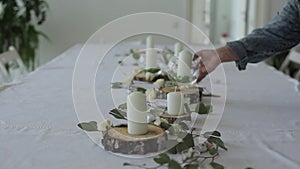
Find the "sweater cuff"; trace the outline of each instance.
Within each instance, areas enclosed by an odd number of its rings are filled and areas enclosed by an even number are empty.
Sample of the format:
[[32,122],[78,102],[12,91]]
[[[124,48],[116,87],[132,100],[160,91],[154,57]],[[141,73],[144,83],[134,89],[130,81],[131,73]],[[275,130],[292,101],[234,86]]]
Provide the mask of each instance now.
[[236,62],[236,66],[237,66],[239,70],[245,70],[248,62],[249,62],[249,59],[248,59],[246,50],[243,44],[241,43],[243,42],[238,41],[235,41],[231,42],[227,42],[226,46],[228,46],[237,57],[239,59]]

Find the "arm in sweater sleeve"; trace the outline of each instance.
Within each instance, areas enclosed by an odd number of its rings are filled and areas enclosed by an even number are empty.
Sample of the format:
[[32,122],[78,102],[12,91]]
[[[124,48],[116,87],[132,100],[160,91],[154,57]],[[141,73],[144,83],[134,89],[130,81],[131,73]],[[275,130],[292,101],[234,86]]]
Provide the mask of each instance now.
[[227,45],[238,58],[236,62],[237,66],[240,70],[246,69],[247,63],[256,63],[261,61],[280,52],[285,51],[291,48],[299,43],[300,39],[300,4],[299,0],[289,0],[281,12],[268,24],[265,27],[254,30],[251,34],[240,40],[226,43]]

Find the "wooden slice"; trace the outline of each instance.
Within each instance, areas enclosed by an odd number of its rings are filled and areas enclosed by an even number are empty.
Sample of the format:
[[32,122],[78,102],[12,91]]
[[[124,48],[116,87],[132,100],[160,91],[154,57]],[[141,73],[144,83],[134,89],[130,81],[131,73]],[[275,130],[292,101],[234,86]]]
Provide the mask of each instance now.
[[175,115],[164,114],[160,115],[160,117],[165,119],[171,124],[173,124],[175,122],[187,121],[191,121],[191,117],[190,114],[176,115]]
[[162,89],[163,92],[167,93],[174,92],[175,90],[179,92],[180,91],[184,93],[185,94],[190,94],[203,92],[203,88],[199,87],[192,87],[179,89],[181,88],[177,86],[173,86],[171,87],[167,87]]
[[103,140],[102,138],[102,143],[105,149],[105,150],[110,151],[117,153],[137,155],[145,155],[143,154],[158,152],[166,148],[163,144],[167,137],[164,130],[162,128],[152,125],[148,125],[148,131],[146,134],[140,135],[132,135],[128,133],[127,128],[128,127],[115,127],[108,130],[104,135]]

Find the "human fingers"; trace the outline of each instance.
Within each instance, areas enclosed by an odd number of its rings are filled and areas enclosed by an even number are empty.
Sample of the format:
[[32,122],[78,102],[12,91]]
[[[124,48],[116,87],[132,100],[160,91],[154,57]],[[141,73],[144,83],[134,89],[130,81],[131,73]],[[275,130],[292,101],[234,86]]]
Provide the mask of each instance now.
[[202,52],[200,51],[196,53],[195,53],[193,57],[193,60],[195,60],[201,57],[202,53],[201,55]]
[[205,78],[208,73],[208,71],[206,69],[204,64],[202,60],[200,60],[199,69],[199,75],[196,82],[198,83],[203,79]]

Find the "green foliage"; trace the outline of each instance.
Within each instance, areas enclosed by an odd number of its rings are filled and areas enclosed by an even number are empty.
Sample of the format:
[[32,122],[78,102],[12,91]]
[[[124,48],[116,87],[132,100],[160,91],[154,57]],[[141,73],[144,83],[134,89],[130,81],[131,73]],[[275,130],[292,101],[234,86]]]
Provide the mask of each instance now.
[[211,138],[210,136],[207,140],[208,142],[216,145],[216,146],[221,148],[227,151],[227,148],[225,146],[223,141],[219,138],[211,136]]
[[119,109],[114,109],[110,110],[109,114],[113,116],[118,119],[122,119],[126,120],[127,118],[126,119],[127,113],[126,112]]
[[224,166],[220,164],[215,162],[211,162],[210,165],[215,169],[224,169]]
[[212,112],[213,107],[210,105],[206,105],[203,103],[199,103],[196,107],[195,112],[199,114],[207,114],[211,112]]
[[181,153],[183,151],[188,149],[192,147],[194,147],[194,142],[192,134],[189,134],[189,133],[183,138],[183,142],[178,143],[175,147],[176,147],[176,151],[177,153]]
[[[215,158],[219,155],[219,151],[218,146],[226,150],[227,150],[223,142],[220,137],[221,133],[218,131],[214,131],[203,133],[207,140],[204,144],[208,151],[206,152],[199,152],[195,146],[194,139],[195,135],[192,132],[196,130],[192,130],[191,133],[182,132],[178,134],[178,138],[183,138],[181,143],[175,140],[170,140],[166,141],[165,145],[170,148],[169,153],[173,153],[175,154],[180,153],[183,157],[181,161],[179,161],[172,159],[165,153],[161,154],[153,159],[159,166],[152,167],[148,167],[144,164],[142,165],[138,165],[127,163],[122,164],[125,166],[132,166],[140,168],[149,169],[149,168],[156,169],[167,166],[168,169],[195,169],[203,167],[205,159],[211,159],[209,165],[214,169],[224,169],[224,166],[220,164],[215,162]],[[172,149],[170,145],[174,146]]]
[[124,110],[127,109],[127,103],[124,103],[120,105],[119,104],[118,109]]
[[79,123],[78,126],[80,128],[83,130],[88,131],[98,131],[97,126],[97,122],[93,121],[89,122],[87,122]]
[[182,168],[178,162],[174,160],[171,160],[168,164],[168,168],[171,169],[182,169]]
[[151,68],[149,69],[144,69],[143,72],[147,73],[148,72],[154,74],[158,73],[160,70],[160,68]]
[[147,89],[141,87],[137,87],[136,91],[137,89],[137,91],[145,94],[145,93]]
[[161,165],[165,164],[170,162],[170,158],[167,154],[163,153],[164,154],[160,154],[157,158],[156,156],[153,160],[157,163]]
[[112,84],[111,88],[112,87],[114,89],[119,89],[123,88],[123,83],[121,82],[115,82],[110,84]]
[[[165,83],[165,87],[169,87],[178,86],[177,82],[174,80],[170,81],[166,81]],[[172,76],[168,76],[169,78]]]
[[44,37],[48,39],[46,35],[42,32],[36,29],[36,25],[40,25],[45,22],[46,17],[46,13],[48,9],[48,3],[44,0],[0,0],[0,2],[2,5],[2,10],[0,14],[0,53],[4,52],[8,50],[10,46],[14,46],[17,50],[25,64],[30,71],[34,69],[35,56],[35,52],[39,45],[39,38],[40,36]]
[[200,164],[188,164],[184,166],[183,169],[198,169],[199,165]]
[[210,136],[221,137],[221,133],[218,131],[214,131],[212,132],[205,132],[204,135],[205,138],[209,138]]
[[170,124],[165,122],[161,122],[160,127],[166,130],[167,130],[172,126]]
[[210,155],[214,155],[217,154],[218,151],[217,148],[213,148],[209,150]]

